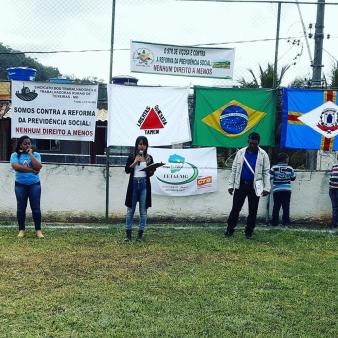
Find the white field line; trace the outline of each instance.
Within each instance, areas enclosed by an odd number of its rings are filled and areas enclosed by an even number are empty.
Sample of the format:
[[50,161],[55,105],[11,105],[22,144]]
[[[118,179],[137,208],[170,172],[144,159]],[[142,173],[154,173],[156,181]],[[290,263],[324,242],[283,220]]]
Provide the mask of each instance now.
[[[41,225],[43,229],[83,229],[106,230],[112,228],[120,228],[124,229],[125,225],[124,224],[118,225],[115,224],[111,225],[100,225],[78,224],[69,224],[65,225],[63,222],[62,224],[52,223],[50,224],[46,223]],[[288,231],[310,233],[330,233],[334,234],[338,232],[337,230],[326,228],[322,229],[314,228],[308,228],[305,226],[299,226],[286,228],[280,227],[273,227],[263,226],[257,225],[254,231],[273,231],[277,230],[282,231]],[[156,228],[154,229],[167,227],[168,229],[179,230],[191,230],[191,231],[199,229],[220,229],[225,231],[227,225],[221,226],[216,226],[208,225],[202,226],[198,225],[177,226],[165,224],[150,224],[152,225],[147,225],[147,229]],[[15,223],[8,225],[0,225],[0,228],[16,228],[18,227]],[[34,229],[34,225],[27,225],[26,228],[29,229]],[[238,225],[237,230],[244,229],[244,225]],[[134,227],[137,229],[137,226]]]

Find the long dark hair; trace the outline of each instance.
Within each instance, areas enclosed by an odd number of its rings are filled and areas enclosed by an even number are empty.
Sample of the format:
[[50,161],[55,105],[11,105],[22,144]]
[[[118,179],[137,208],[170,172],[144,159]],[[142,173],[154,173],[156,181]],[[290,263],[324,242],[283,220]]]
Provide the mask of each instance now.
[[25,139],[29,139],[30,142],[32,142],[30,137],[26,135],[24,135],[20,137],[17,143],[15,151],[18,155],[18,157],[19,159],[22,153],[22,149],[20,148]]
[[146,149],[143,154],[144,158],[148,157],[147,156],[147,152],[149,144],[148,143],[148,139],[144,136],[140,136],[138,137],[137,138],[135,142],[134,154],[135,158],[138,154],[138,144],[139,144],[141,140],[143,144],[146,145]]

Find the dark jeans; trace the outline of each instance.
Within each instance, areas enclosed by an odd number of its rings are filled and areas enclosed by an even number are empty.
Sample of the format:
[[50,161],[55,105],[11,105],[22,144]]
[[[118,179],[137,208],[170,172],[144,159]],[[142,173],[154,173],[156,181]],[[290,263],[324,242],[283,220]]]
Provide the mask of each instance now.
[[249,211],[247,219],[247,224],[244,232],[248,235],[252,234],[255,227],[256,220],[259,201],[259,197],[256,194],[252,183],[248,184],[241,182],[239,188],[234,190],[233,201],[233,205],[227,223],[228,225],[227,230],[230,234],[234,233],[236,226],[238,222],[239,214],[244,204],[246,197],[248,198],[248,203]]
[[41,213],[40,205],[41,193],[41,187],[40,182],[33,184],[29,185],[21,184],[15,181],[15,193],[17,201],[17,217],[19,228],[19,230],[25,230],[25,223],[27,203],[29,198],[30,206],[32,211],[32,215],[36,231],[41,229],[41,218],[42,220]]
[[331,200],[332,206],[332,227],[337,227],[338,223],[338,189],[336,188],[330,188],[329,191],[329,195]]
[[278,192],[274,192],[273,195],[274,204],[273,209],[272,216],[271,225],[276,226],[278,225],[279,219],[279,213],[281,206],[283,211],[282,220],[284,226],[289,224],[290,220],[289,215],[290,217],[290,207],[291,191],[280,191]]

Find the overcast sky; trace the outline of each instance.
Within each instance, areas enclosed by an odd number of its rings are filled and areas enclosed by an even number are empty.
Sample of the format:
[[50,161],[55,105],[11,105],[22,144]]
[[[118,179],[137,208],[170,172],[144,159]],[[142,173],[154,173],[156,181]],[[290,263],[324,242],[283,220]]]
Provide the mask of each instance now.
[[[139,85],[182,85],[190,83],[198,85],[229,85],[236,84],[237,80],[243,77],[251,79],[247,69],[251,68],[258,74],[258,64],[274,63],[277,11],[278,4],[272,3],[237,3],[206,1],[144,0],[116,0],[113,75],[130,75],[139,78]],[[27,54],[45,65],[59,68],[60,72],[65,75],[73,75],[80,78],[91,76],[108,81],[109,73],[111,30],[112,0],[92,1],[88,0],[1,0],[2,22],[0,41],[11,48],[23,51],[74,51],[73,53]],[[234,80],[223,80],[130,73],[129,40],[178,45],[198,45],[211,44],[215,47],[235,48]],[[296,77],[312,77],[309,54],[298,9],[295,4],[282,4],[278,66],[296,63],[288,72],[283,85],[287,85]],[[338,50],[336,22],[338,15],[338,6],[326,5],[324,35],[330,34],[330,39],[324,38],[323,70],[328,77],[332,65],[338,60]],[[301,13],[306,30],[306,34],[310,33],[309,26],[316,23],[317,1],[312,1],[314,5],[300,4]],[[308,40],[310,52],[313,59],[314,38]],[[82,53],[76,52],[82,50],[101,50]],[[299,45],[291,43],[295,39],[300,41]]]

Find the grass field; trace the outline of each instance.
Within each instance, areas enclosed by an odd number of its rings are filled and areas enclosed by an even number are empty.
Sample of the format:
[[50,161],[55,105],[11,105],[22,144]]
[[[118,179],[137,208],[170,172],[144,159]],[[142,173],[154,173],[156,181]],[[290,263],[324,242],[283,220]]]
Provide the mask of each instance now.
[[124,234],[123,225],[106,227],[94,224],[92,228],[80,227],[43,227],[44,240],[35,239],[32,227],[27,230],[27,238],[18,240],[16,227],[0,226],[1,277],[0,282],[0,317],[1,337],[174,337],[194,338],[199,337],[338,337],[338,290],[337,281],[338,255],[337,251],[338,237],[334,231],[299,228],[284,229],[256,228],[254,241],[246,240],[241,226],[231,239],[222,238],[224,227],[211,226],[199,227],[149,226],[145,233],[145,242],[127,244],[123,242]]

